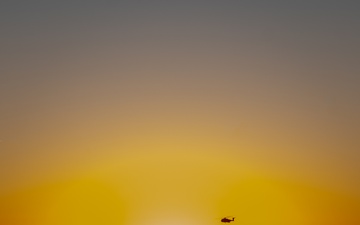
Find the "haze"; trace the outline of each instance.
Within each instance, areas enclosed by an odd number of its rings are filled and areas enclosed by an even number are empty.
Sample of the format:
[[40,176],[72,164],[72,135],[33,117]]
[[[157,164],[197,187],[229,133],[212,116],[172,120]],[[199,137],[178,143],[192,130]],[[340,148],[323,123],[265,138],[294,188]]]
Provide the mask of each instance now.
[[360,138],[360,77],[360,29],[360,4],[355,1],[196,1],[156,1],[49,1],[44,3],[27,1],[3,1],[0,7],[1,44],[0,109],[0,224],[53,224],[194,225],[219,225],[218,217],[237,216],[235,224],[250,224],[339,225],[360,223]]

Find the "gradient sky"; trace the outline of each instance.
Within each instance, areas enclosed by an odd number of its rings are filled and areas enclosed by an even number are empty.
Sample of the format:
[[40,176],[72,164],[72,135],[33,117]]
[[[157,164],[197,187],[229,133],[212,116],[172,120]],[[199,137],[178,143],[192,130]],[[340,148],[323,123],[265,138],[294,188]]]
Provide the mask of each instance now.
[[0,94],[0,224],[50,224],[203,225],[217,224],[216,218],[228,215],[238,216],[240,224],[346,225],[360,223],[360,28],[360,4],[355,1],[310,0],[306,1],[155,1],[1,1],[0,6],[1,47]]

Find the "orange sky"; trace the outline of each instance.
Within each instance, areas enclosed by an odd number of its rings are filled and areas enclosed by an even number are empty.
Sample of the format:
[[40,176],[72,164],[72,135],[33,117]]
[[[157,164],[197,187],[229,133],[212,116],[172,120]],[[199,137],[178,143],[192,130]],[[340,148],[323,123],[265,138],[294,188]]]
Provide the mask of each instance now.
[[0,23],[4,26],[0,42],[3,50],[0,54],[2,62],[0,81],[0,225],[120,224],[125,225],[217,225],[222,216],[237,216],[234,224],[259,225],[360,225],[360,142],[358,137],[360,132],[359,43],[359,4],[342,1],[306,1],[277,3],[255,2],[224,2],[210,1],[149,2],[121,1],[117,3],[60,1],[56,3],[7,3],[0,7]]

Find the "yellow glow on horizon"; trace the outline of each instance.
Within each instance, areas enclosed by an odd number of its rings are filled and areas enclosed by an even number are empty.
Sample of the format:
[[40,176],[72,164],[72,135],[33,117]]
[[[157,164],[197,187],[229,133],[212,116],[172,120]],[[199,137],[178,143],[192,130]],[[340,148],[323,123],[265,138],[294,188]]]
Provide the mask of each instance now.
[[37,187],[14,193],[2,199],[0,206],[2,213],[0,217],[1,224],[45,225],[50,224],[59,225],[86,224],[167,225],[214,225],[219,224],[219,218],[223,216],[236,216],[236,223],[258,225],[266,224],[287,225],[340,224],[342,220],[354,225],[360,218],[354,213],[360,209],[358,200],[350,198],[342,194],[312,187],[311,185],[281,180],[266,173],[252,168],[244,163],[240,163],[219,153],[205,153],[188,151],[173,153],[161,151],[153,151],[148,153],[128,155],[122,159],[110,161],[106,164],[98,165],[79,177],[68,178],[67,181],[41,185]]

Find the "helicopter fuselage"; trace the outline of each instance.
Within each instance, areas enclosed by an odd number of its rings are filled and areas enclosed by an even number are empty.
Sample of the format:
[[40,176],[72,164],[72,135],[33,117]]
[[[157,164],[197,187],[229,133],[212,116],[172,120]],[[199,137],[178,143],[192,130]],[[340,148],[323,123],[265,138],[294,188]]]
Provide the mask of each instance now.
[[235,218],[230,219],[228,218],[225,218],[221,219],[221,222],[225,223],[229,223],[233,221],[234,221]]

